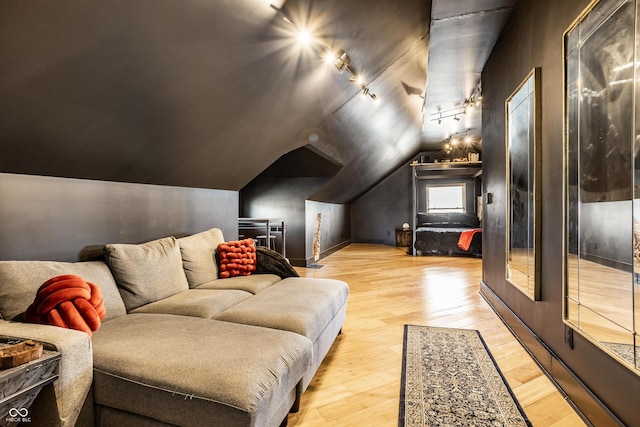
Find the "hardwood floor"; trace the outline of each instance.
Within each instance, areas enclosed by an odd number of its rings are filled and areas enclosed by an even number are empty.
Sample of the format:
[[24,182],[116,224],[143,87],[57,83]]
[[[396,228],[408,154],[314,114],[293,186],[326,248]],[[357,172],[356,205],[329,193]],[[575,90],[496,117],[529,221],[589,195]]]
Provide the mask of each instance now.
[[534,426],[578,426],[585,425],[480,295],[481,259],[452,257],[414,257],[407,255],[404,249],[381,245],[352,244],[319,262],[322,268],[297,268],[301,276],[337,278],[348,282],[351,290],[343,333],[338,338],[302,399],[300,412],[289,415],[289,425],[310,427],[397,426],[398,420],[403,331],[404,324],[409,324],[478,329],[523,408]]

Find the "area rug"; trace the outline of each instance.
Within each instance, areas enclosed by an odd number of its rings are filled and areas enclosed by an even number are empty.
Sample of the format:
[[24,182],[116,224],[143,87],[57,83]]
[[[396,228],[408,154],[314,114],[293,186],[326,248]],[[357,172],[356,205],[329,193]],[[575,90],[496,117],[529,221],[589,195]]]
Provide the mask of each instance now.
[[501,373],[478,331],[474,330],[429,327],[425,326],[405,325],[404,334],[399,423],[399,427],[436,426],[493,426],[497,427],[518,426],[531,426],[523,411]]

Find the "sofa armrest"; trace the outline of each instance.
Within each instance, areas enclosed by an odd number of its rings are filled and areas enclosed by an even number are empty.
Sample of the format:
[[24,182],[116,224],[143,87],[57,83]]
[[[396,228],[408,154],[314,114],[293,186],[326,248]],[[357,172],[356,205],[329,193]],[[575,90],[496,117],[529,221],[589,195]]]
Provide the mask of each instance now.
[[84,332],[52,326],[0,320],[0,335],[24,339],[30,339],[54,345],[57,351],[61,353],[58,372],[59,376],[54,385],[60,427],[74,426],[92,384],[93,364],[91,341],[90,337]]

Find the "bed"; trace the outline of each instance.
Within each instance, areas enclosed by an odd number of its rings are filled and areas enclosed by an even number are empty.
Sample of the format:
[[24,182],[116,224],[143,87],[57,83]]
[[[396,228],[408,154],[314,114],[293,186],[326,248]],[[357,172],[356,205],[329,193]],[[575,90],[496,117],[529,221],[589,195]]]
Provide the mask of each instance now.
[[453,255],[482,257],[482,232],[478,218],[474,215],[459,213],[450,213],[434,214],[418,213],[414,246],[417,255]]

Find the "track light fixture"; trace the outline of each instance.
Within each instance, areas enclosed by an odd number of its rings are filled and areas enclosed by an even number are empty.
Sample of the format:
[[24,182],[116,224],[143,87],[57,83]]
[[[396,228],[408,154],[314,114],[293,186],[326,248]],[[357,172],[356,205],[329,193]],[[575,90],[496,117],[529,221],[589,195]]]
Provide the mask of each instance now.
[[472,151],[473,147],[474,138],[471,134],[472,129],[467,129],[466,131],[454,134],[449,136],[443,141],[442,150],[447,156],[452,156],[462,154],[462,157],[457,159],[452,159],[452,161],[462,161],[463,158],[466,161],[478,161],[478,154]]
[[442,119],[453,117],[453,121],[460,121],[460,115],[470,114],[473,107],[480,105],[482,97],[481,82],[478,82],[469,97],[465,99],[461,106],[431,114],[430,121],[437,121],[438,125],[442,124]]
[[471,128],[461,132],[448,136],[443,143],[443,150],[449,153],[452,149],[457,148],[463,141],[465,145],[469,146],[473,144],[473,137],[471,134],[472,129]]
[[287,16],[283,10],[279,8],[272,4],[270,4],[270,7],[274,9],[281,18],[286,22],[290,24],[295,26],[295,25],[291,19]]
[[457,107],[452,109],[439,111],[438,113],[431,114],[430,121],[437,121],[439,125],[442,124],[442,119],[452,118],[456,121],[459,121],[461,119],[457,116],[464,114],[464,107]]
[[347,54],[344,50],[338,50],[338,51],[334,53],[335,61],[334,59],[333,64],[337,69],[340,73],[343,73],[345,69],[347,69],[351,63],[351,60]]
[[[349,81],[359,87],[363,96],[369,97],[374,101],[378,101],[378,98],[365,83],[361,75],[357,75],[351,65],[351,60],[345,50],[341,49],[335,49],[320,40],[314,46],[317,50],[320,57],[327,63],[334,65],[341,75],[346,71],[350,76]],[[270,7],[274,9],[283,20],[294,27],[299,30],[298,37],[301,42],[309,43],[311,39],[311,34],[307,31],[298,27],[283,9],[277,7],[271,3]]]

